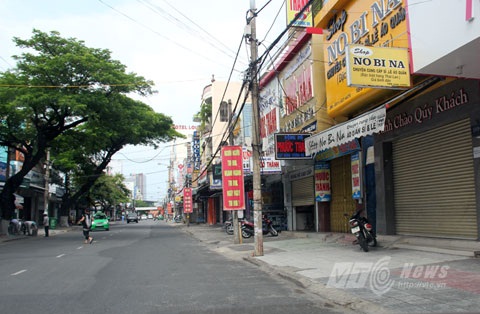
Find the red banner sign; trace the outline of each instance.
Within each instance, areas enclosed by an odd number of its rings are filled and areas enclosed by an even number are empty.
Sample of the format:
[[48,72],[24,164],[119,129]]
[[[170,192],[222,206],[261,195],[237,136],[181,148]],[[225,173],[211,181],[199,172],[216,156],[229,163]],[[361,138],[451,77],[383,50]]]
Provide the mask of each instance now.
[[192,199],[192,189],[190,188],[184,188],[183,193],[183,203],[184,213],[191,213],[193,212]]
[[243,154],[241,146],[226,146],[222,148],[221,158],[222,162],[222,174],[224,210],[244,210],[245,208],[244,186],[243,167]]

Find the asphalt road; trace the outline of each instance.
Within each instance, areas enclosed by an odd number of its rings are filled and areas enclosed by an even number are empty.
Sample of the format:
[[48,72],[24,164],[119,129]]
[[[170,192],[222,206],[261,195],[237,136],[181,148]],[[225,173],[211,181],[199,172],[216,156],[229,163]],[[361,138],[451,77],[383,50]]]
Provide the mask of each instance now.
[[234,261],[207,249],[204,244],[190,235],[162,222],[148,220],[130,224],[122,223],[112,225],[109,231],[91,232],[95,240],[93,244],[84,244],[80,228],[46,238],[42,237],[30,238],[2,243],[0,250],[0,280],[2,284],[0,291],[0,301],[2,313],[209,313],[334,313],[345,312],[344,309],[334,307],[325,300],[289,282],[270,275],[248,262]]

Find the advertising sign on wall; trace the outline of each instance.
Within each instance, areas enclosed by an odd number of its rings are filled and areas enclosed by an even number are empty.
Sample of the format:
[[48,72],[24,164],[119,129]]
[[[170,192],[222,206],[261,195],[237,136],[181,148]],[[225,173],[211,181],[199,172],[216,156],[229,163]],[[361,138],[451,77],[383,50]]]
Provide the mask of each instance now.
[[305,139],[311,136],[310,134],[298,134],[293,133],[289,134],[276,133],[275,136],[275,157],[277,160],[288,159],[311,159],[311,156],[305,154]]
[[362,1],[344,1],[345,5],[341,10],[328,10],[339,1],[326,2],[322,11],[326,12],[316,27],[326,29],[325,36],[325,47],[326,89],[329,96],[327,100],[327,112],[332,118],[342,115],[346,116],[350,113],[357,111],[367,103],[371,105],[372,99],[379,99],[390,90],[352,87],[347,85],[347,68],[346,55],[349,45],[355,44],[372,47],[409,48],[409,40],[407,28],[405,2],[404,0],[389,1],[366,0]]
[[[300,12],[309,1],[310,0],[286,0],[287,6],[287,24],[289,25],[293,20]],[[311,27],[313,23],[312,22],[312,18],[311,7],[310,7],[303,11],[302,15],[297,19],[293,26],[302,27]]]
[[244,210],[245,208],[244,188],[243,165],[243,154],[241,146],[224,146],[221,151],[222,169],[222,173],[224,210]]
[[353,141],[354,139],[380,132],[385,129],[385,125],[386,111],[385,106],[381,106],[356,118],[349,120],[346,122],[338,125],[305,139],[305,149],[307,155],[311,155],[333,147]]
[[347,51],[347,86],[386,88],[396,89],[407,88],[411,86],[408,49],[404,48],[376,47],[368,47],[360,45],[349,45]]
[[330,163],[326,162],[316,162],[315,165],[315,198],[316,202],[327,202],[331,201],[331,195],[330,172]]
[[360,156],[361,156],[360,152],[356,152],[351,155],[351,162],[352,184],[352,198],[355,199],[360,199],[362,194],[361,165],[361,160]]

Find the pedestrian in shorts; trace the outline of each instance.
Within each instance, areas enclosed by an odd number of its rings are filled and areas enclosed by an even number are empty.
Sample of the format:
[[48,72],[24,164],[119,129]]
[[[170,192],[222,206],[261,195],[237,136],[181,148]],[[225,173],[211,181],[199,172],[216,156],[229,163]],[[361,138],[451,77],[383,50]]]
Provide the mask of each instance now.
[[83,235],[85,239],[85,244],[89,244],[88,243],[92,244],[94,239],[89,234],[90,230],[91,232],[92,219],[91,221],[90,209],[87,208],[81,218],[78,222],[77,224],[82,223],[83,229]]

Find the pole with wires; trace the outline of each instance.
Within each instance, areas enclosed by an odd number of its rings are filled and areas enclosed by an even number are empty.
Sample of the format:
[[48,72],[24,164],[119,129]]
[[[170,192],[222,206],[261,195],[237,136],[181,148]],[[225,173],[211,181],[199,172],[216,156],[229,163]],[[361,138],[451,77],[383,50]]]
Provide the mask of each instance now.
[[[233,213],[232,222],[234,229],[234,244],[242,244],[241,229],[239,225],[238,212],[238,210],[234,210]],[[228,101],[228,108],[229,130],[229,145],[232,146],[234,145],[234,141],[233,134],[234,126],[232,108],[232,103],[230,99]]]
[[262,214],[261,201],[262,197],[261,192],[260,158],[260,147],[259,124],[258,83],[257,66],[258,48],[256,36],[256,15],[255,0],[250,0],[249,20],[250,30],[251,60],[250,70],[251,76],[252,118],[252,135],[253,185],[253,200],[254,222],[254,244],[255,248],[254,253],[255,256],[263,256]]

